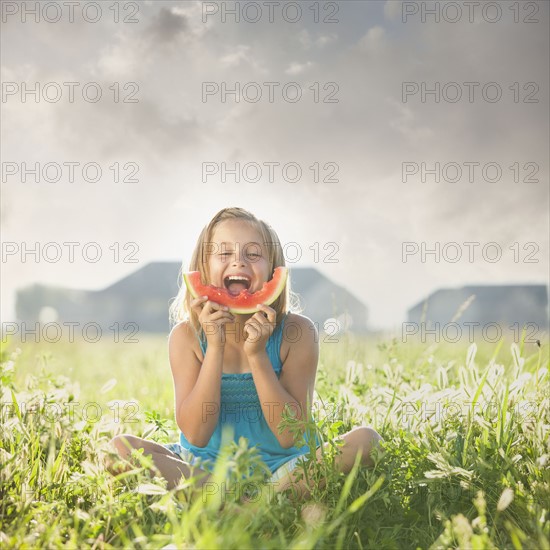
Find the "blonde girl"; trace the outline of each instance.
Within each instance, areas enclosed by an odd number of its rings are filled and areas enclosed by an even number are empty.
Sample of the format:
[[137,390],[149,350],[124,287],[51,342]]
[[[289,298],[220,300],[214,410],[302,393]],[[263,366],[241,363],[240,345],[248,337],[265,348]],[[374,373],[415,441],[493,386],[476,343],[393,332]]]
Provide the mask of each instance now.
[[[317,460],[322,456],[319,440],[311,441],[305,436],[306,445],[298,447],[288,428],[279,433],[278,429],[286,403],[300,421],[310,419],[319,352],[316,328],[309,318],[289,311],[290,282],[275,302],[253,314],[233,314],[224,306],[201,297],[195,299],[182,289],[171,307],[171,318],[176,323],[169,336],[169,356],[175,391],[175,414],[180,433],[179,442],[163,445],[127,434],[117,435],[112,442],[121,458],[129,459],[132,449],[143,449],[144,454],[150,456],[157,470],[168,481],[168,488],[175,488],[182,478],[197,477],[199,489],[209,480],[219,453],[223,427],[231,424],[234,440],[246,437],[250,447],[256,447],[271,475],[268,479],[276,492],[290,487],[298,498],[308,498],[311,488],[304,479],[295,478],[297,462],[315,445]],[[273,276],[274,269],[285,264],[279,237],[268,224],[242,208],[226,208],[218,212],[200,234],[189,266],[181,266],[184,271],[199,271],[203,282],[228,289],[229,293],[236,294],[245,288],[254,293]],[[344,443],[335,462],[339,471],[350,472],[358,453],[363,466],[373,464],[369,453],[381,438],[372,428],[357,427],[340,437]],[[293,338],[285,336],[291,326]]]

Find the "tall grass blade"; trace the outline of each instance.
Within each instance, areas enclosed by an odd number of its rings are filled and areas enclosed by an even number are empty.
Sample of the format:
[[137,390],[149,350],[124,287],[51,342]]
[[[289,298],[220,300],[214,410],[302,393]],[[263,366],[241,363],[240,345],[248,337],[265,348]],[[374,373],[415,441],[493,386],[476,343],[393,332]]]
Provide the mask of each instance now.
[[468,417],[468,427],[467,434],[465,439],[464,444],[462,455],[462,466],[466,469],[466,459],[467,453],[470,443],[474,422],[473,423],[475,407],[479,398],[481,394],[491,367],[489,365],[486,369],[475,393],[470,406]]

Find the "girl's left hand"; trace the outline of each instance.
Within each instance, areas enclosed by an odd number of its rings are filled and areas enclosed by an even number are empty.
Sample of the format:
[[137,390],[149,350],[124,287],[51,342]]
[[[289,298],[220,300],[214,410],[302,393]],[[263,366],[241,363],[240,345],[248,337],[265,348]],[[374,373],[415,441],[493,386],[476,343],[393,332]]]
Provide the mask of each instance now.
[[254,314],[244,325],[244,330],[247,335],[244,345],[244,351],[247,356],[251,356],[265,351],[266,345],[276,326],[276,311],[270,307],[263,304],[259,306],[259,311]]

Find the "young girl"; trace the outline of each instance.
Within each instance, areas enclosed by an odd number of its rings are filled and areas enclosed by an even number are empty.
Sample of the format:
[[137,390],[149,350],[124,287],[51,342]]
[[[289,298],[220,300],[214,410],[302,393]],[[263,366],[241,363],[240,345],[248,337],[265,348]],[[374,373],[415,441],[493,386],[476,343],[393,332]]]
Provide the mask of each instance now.
[[[288,282],[285,290],[271,306],[262,305],[257,313],[236,315],[229,312],[228,308],[200,297],[193,299],[183,287],[171,307],[171,318],[177,322],[169,337],[169,356],[175,390],[175,412],[177,424],[181,431],[179,443],[162,445],[127,434],[116,436],[112,441],[121,457],[128,459],[133,448],[142,449],[168,483],[170,489],[177,486],[182,477],[197,476],[199,488],[209,480],[220,449],[222,430],[225,424],[232,425],[234,441],[246,436],[250,447],[256,447],[272,475],[269,480],[277,492],[291,487],[298,498],[308,498],[311,489],[304,480],[297,481],[294,472],[300,457],[308,453],[310,444],[316,447],[318,461],[322,455],[317,437],[313,443],[305,436],[306,445],[297,448],[288,428],[279,434],[278,427],[286,403],[298,419],[309,419],[319,354],[318,338],[314,324],[307,317],[289,312],[290,286]],[[231,294],[238,294],[244,287],[253,293],[272,277],[274,269],[285,264],[279,238],[270,226],[242,208],[227,208],[220,211],[201,232],[188,269],[183,266],[181,271],[200,271],[203,282],[228,289]],[[362,465],[371,465],[370,452],[381,438],[375,431],[366,427],[358,427],[342,436],[342,452],[336,458],[337,468],[345,473],[350,471],[359,452]],[[285,324],[292,327],[292,337],[285,337]],[[240,282],[231,282],[230,276],[240,276]]]

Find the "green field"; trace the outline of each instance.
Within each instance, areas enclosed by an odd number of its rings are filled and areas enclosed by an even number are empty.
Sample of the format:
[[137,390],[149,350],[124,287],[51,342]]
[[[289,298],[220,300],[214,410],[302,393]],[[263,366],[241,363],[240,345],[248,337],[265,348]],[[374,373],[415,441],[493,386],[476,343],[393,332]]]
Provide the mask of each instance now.
[[[2,351],[1,548],[109,548],[113,547],[168,548],[518,548],[549,549],[550,474],[548,340],[545,336],[540,349],[535,343],[453,344],[402,343],[395,339],[361,340],[345,335],[336,343],[322,343],[316,390],[315,423],[310,424],[326,442],[358,425],[372,425],[386,440],[373,469],[355,468],[349,476],[335,474],[331,466],[334,451],[327,454],[326,464],[317,466],[314,477],[327,479],[326,489],[314,491],[312,499],[327,506],[316,519],[301,513],[302,504],[294,504],[286,493],[270,499],[266,490],[257,503],[243,507],[229,499],[220,513],[219,494],[189,501],[186,490],[167,492],[161,479],[148,477],[146,465],[116,479],[104,470],[102,458],[113,434],[131,433],[163,443],[179,439],[173,416],[174,397],[165,337],[141,337],[139,343],[4,343]],[[240,467],[256,459],[254,449],[230,447],[225,462]],[[230,475],[226,484],[239,483]]]

